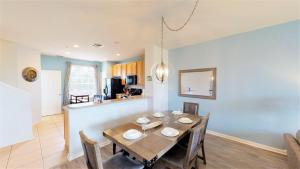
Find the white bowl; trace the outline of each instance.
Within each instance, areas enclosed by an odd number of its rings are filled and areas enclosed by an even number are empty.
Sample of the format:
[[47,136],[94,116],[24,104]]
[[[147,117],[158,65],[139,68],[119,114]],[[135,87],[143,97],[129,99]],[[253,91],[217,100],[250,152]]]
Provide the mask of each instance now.
[[161,129],[161,134],[168,137],[174,137],[178,135],[179,135],[179,131],[173,128],[167,127],[165,127],[162,131]]
[[177,120],[181,123],[188,124],[194,123],[192,122],[194,121],[189,118],[184,117]]
[[181,111],[173,111],[172,114],[177,115],[182,115],[184,113]]
[[142,124],[146,124],[150,122],[150,120],[149,119],[145,117],[140,117],[142,118],[138,118],[136,121],[137,123]]
[[153,116],[158,118],[163,117],[164,117],[164,114],[160,112],[157,112],[153,114]]
[[140,138],[142,135],[143,134],[139,131],[135,129],[129,129],[131,130],[127,130],[127,131],[123,133],[123,137],[126,139],[130,140],[134,140]]

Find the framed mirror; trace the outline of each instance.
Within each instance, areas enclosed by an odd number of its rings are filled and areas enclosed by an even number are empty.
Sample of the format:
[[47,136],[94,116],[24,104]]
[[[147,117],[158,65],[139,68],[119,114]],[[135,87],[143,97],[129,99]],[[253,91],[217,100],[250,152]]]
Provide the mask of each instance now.
[[179,96],[206,99],[216,99],[216,68],[205,68],[201,69],[180,70],[179,71]]

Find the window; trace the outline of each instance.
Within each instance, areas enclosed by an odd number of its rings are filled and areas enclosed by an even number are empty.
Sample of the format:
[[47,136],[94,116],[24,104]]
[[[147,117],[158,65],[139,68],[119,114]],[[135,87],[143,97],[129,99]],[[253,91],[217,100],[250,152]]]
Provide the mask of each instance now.
[[84,66],[76,65],[72,65],[71,68],[69,83],[69,94],[72,95],[88,95],[91,97],[93,97],[96,93],[97,95],[96,73],[95,71],[96,71],[95,67],[91,66]]

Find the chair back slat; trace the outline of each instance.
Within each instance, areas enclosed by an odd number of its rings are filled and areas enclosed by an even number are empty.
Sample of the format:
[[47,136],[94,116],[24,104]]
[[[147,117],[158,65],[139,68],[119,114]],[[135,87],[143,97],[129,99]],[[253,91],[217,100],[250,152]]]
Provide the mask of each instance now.
[[199,141],[200,139],[201,141],[204,128],[205,127],[203,123],[201,123],[199,124],[193,128],[191,130],[189,141],[188,145],[187,152],[183,168],[189,168],[189,167],[193,161],[196,157],[199,149]]
[[91,169],[103,169],[101,155],[100,148],[97,142],[97,141],[90,139],[85,135],[83,131],[81,131],[79,132],[82,145],[83,151],[84,151],[84,155],[86,162],[88,168]]
[[183,108],[183,112],[186,113],[192,114],[194,115],[198,115],[199,105],[200,104],[196,103],[184,102]]

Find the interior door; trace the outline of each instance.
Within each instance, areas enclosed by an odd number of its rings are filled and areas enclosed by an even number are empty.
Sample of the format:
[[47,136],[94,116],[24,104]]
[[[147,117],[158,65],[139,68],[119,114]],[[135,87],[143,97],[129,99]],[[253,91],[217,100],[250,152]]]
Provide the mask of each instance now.
[[42,116],[52,115],[61,113],[62,96],[61,93],[61,73],[60,71],[48,70],[42,70],[41,82],[42,84]]

